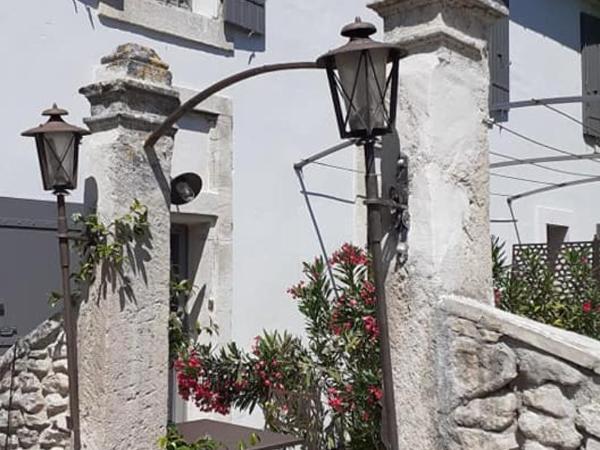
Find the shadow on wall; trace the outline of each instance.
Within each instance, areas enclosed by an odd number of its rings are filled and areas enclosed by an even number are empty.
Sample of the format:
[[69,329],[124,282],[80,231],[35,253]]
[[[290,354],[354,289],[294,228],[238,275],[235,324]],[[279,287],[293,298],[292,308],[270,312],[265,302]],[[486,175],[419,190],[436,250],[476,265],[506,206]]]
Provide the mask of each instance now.
[[580,29],[580,14],[582,10],[594,14],[600,15],[600,7],[593,7],[589,3],[582,1],[548,0],[528,0],[526,1],[513,1],[510,6],[510,15],[511,21],[551,39],[575,51],[579,52],[581,48]]

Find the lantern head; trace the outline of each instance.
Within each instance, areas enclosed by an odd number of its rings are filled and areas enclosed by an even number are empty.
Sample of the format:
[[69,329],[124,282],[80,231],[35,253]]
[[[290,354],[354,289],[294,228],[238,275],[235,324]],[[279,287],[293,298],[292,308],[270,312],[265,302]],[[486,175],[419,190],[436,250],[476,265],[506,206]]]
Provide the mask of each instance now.
[[43,111],[42,115],[49,116],[49,120],[44,124],[24,132],[21,135],[35,138],[38,155],[42,176],[44,190],[59,192],[75,189],[77,185],[78,153],[82,136],[90,134],[88,130],[71,125],[64,121],[61,117],[68,114],[66,110],[58,108],[55,103],[52,108]]
[[[374,41],[370,36],[376,32],[375,26],[369,23],[363,22],[357,17],[355,22],[344,27],[341,32],[342,36],[349,38],[349,42],[339,48],[329,52],[318,59],[317,64],[326,69],[341,138],[372,139],[377,136],[385,135],[392,131],[395,121],[397,106],[399,61],[408,53],[397,46]],[[387,69],[391,63],[391,70]]]

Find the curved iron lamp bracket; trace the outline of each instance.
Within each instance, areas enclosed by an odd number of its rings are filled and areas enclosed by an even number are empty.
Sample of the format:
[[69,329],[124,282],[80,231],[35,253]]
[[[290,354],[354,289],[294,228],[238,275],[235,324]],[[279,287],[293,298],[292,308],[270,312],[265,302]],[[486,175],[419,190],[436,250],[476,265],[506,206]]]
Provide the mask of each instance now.
[[206,89],[200,92],[181,105],[178,109],[168,116],[158,128],[149,135],[144,144],[145,148],[151,147],[175,125],[178,120],[191,111],[199,104],[208,98],[224,89],[244,80],[268,73],[281,71],[307,69],[316,69],[325,70],[318,66],[316,62],[295,62],[291,63],[285,63],[266,65],[246,70],[223,79],[215,83]]

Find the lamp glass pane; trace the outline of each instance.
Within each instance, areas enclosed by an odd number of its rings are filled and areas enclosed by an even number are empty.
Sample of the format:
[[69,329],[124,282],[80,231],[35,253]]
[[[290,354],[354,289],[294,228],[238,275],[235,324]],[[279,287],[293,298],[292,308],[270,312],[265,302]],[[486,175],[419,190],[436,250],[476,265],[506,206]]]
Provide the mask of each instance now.
[[378,49],[369,51],[346,53],[336,56],[336,63],[343,93],[342,93],[349,117],[348,123],[352,131],[360,131],[364,130],[368,133],[377,128],[386,128],[386,113],[387,109],[386,100],[386,69],[388,58],[388,49]]
[[75,188],[75,145],[76,139],[73,133],[63,132],[65,133],[48,133],[44,135],[45,148],[44,155],[46,160],[47,176],[46,185],[55,188]]

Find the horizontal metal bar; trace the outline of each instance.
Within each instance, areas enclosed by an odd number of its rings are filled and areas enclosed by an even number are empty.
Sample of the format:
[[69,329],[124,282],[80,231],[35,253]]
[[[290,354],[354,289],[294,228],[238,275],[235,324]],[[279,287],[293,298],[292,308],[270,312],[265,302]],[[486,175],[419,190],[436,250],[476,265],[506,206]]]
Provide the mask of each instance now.
[[301,193],[309,196],[318,197],[326,199],[354,205],[356,202],[352,200],[345,199],[327,194],[316,192],[302,190]]
[[514,166],[526,164],[539,163],[569,161],[579,160],[600,159],[600,153],[594,153],[590,154],[574,155],[570,155],[547,157],[531,158],[525,159],[521,159],[517,161],[506,161],[494,163],[490,164],[490,168],[498,168]]
[[538,106],[542,105],[565,104],[588,102],[600,102],[600,95],[587,95],[583,96],[572,96],[556,97],[535,99],[518,101],[493,105],[491,109],[493,111],[505,111],[513,109]]
[[349,140],[336,145],[311,156],[308,158],[302,160],[294,165],[294,170],[299,170],[306,166],[340,150],[344,149],[351,146],[357,142],[354,140]]
[[515,200],[522,199],[522,198],[539,194],[555,190],[585,184],[591,183],[600,182],[600,177],[590,178],[557,184],[553,186],[549,186],[532,190],[515,195],[512,196],[507,199],[507,202],[511,203]]

